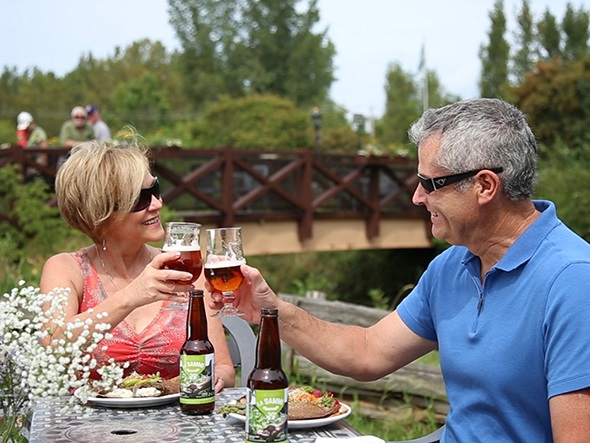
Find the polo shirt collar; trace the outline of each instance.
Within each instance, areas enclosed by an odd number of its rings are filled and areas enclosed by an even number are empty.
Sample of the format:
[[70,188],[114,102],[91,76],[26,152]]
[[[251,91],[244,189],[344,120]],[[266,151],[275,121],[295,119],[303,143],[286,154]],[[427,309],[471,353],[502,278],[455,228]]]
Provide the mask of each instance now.
[[[542,242],[547,236],[560,222],[556,214],[556,209],[553,202],[545,200],[533,200],[534,208],[540,212],[540,216],[521,234],[500,260],[493,268],[508,272],[513,270],[526,262],[531,258]],[[466,265],[477,257],[466,248],[465,256],[462,261]]]

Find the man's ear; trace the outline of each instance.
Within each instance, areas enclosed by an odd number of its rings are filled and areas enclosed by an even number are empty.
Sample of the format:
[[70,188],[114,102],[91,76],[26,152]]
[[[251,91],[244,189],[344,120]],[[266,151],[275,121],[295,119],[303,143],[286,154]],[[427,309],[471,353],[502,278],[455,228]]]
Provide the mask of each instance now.
[[492,200],[496,194],[500,191],[501,182],[499,176],[495,173],[491,171],[487,170],[483,170],[477,174],[476,179],[476,187],[479,197],[482,202],[486,202]]

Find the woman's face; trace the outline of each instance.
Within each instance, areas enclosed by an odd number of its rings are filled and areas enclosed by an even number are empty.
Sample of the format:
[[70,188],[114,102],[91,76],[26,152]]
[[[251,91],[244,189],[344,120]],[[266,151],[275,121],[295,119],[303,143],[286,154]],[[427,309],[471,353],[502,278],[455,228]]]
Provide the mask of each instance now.
[[[165,234],[160,219],[160,210],[163,205],[161,198],[157,198],[152,193],[150,203],[146,208],[133,212],[127,213],[120,222],[113,230],[109,237],[117,237],[117,240],[122,243],[135,242],[139,243],[158,242],[162,240]],[[142,186],[142,190],[152,189],[157,179],[148,173],[145,178]]]

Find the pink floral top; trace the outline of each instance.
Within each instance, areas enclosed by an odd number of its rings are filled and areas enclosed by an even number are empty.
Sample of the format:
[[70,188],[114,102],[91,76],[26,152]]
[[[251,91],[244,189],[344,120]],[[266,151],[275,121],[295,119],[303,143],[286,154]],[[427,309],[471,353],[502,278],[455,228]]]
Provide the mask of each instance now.
[[[112,339],[106,339],[101,342],[94,354],[99,364],[113,358],[118,362],[129,362],[129,366],[125,371],[125,376],[134,371],[143,374],[151,374],[159,371],[161,376],[166,379],[179,375],[179,351],[185,340],[186,334],[186,311],[178,310],[164,310],[172,302],[165,302],[157,315],[149,325],[142,331],[138,333],[124,320],[111,330]],[[71,254],[78,264],[84,277],[84,289],[82,299],[80,303],[79,312],[84,312],[96,306],[108,296],[98,275],[85,250],[79,250]],[[105,352],[100,348],[107,346]]]

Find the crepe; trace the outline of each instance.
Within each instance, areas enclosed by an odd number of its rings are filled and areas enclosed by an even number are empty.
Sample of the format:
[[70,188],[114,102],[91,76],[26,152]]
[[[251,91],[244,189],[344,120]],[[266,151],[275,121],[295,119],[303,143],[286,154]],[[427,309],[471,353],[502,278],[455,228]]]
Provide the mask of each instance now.
[[322,392],[309,386],[291,386],[289,389],[289,403],[288,416],[289,420],[303,420],[323,418],[338,413],[340,409],[340,402],[329,392]]
[[125,378],[119,386],[109,391],[101,391],[97,392],[97,396],[101,397],[116,398],[156,397],[163,395],[175,394],[180,392],[179,380],[179,376],[168,380],[164,380],[160,377],[159,373],[147,375],[141,375],[134,372]]

